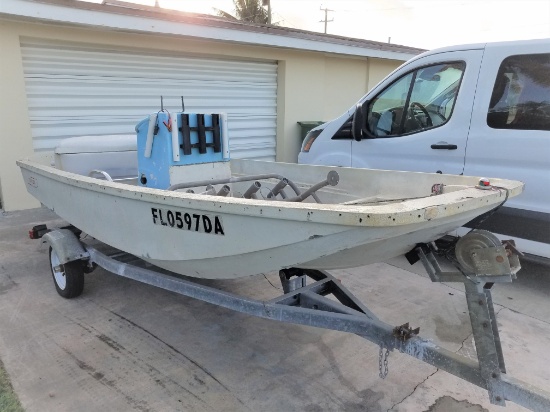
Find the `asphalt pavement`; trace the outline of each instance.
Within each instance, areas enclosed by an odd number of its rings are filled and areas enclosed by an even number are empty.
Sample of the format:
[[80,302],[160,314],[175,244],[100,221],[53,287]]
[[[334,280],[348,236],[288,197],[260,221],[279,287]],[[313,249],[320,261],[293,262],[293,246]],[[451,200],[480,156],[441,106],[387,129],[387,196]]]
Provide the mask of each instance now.
[[[389,375],[383,380],[379,378],[379,347],[357,336],[309,327],[284,324],[241,314],[146,285],[98,269],[86,277],[84,293],[76,299],[63,299],[56,293],[50,271],[47,246],[40,241],[28,239],[28,230],[36,224],[60,225],[61,221],[44,208],[27,211],[0,214],[0,358],[26,411],[282,411],[519,411],[524,409],[508,401],[506,409],[490,404],[486,391],[406,355],[391,351],[388,361]],[[410,265],[400,256],[384,263],[331,272],[383,320],[396,326],[408,322],[413,326],[420,326],[422,336],[449,350],[473,357],[475,352],[462,285],[431,283],[420,264]],[[493,295],[508,374],[550,391],[550,269],[544,265],[524,262],[516,283],[495,285]],[[210,286],[261,299],[269,299],[281,293],[277,273],[227,281],[209,282]]]

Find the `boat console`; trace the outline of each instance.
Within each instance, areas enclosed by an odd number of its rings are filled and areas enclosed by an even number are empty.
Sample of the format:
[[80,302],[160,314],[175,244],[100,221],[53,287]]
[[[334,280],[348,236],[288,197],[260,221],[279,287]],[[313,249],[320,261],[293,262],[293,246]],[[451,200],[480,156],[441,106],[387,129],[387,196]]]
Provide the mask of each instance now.
[[137,138],[138,184],[141,186],[160,189],[166,189],[175,184],[187,181],[227,178],[231,177],[228,135],[227,130],[227,116],[223,114],[209,114],[178,112],[172,114],[162,109],[157,114],[152,114],[136,126]]

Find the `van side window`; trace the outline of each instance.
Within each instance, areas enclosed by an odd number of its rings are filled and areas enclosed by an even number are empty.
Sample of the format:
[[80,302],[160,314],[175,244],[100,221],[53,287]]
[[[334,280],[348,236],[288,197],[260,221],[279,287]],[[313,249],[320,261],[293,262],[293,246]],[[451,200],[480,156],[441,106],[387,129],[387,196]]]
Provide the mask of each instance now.
[[487,117],[487,123],[489,127],[497,129],[542,130],[550,131],[550,54],[512,55],[503,60],[497,75],[490,102]]
[[440,126],[446,123],[451,116],[465,68],[465,62],[454,62],[424,67],[407,74],[393,83],[373,99],[369,107],[367,118],[368,123],[367,128],[371,135],[375,137],[390,137],[413,133]]

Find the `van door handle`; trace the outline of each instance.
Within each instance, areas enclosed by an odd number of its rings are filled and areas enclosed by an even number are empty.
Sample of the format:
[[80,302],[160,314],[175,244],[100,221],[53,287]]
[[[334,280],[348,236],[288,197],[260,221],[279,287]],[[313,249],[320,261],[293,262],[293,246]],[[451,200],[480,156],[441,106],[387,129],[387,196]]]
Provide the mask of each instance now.
[[431,145],[431,149],[442,150],[455,150],[457,149],[457,145],[453,144],[449,144],[445,142],[438,142],[440,143],[433,144]]

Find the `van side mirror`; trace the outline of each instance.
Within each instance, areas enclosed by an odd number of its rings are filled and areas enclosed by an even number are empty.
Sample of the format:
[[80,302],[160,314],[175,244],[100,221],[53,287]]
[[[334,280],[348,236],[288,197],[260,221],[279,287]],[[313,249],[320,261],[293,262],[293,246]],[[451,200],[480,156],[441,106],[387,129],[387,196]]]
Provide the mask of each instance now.
[[365,102],[357,104],[353,117],[352,122],[351,132],[353,137],[356,141],[360,141],[365,136],[366,126],[367,112],[369,105],[369,101],[365,101]]

